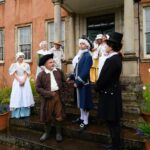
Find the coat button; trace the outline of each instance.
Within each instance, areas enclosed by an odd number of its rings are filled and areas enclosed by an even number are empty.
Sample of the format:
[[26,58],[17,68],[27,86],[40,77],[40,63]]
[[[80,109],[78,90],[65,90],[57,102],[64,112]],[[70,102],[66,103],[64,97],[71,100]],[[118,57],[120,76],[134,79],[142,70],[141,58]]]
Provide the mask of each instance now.
[[107,94],[106,90],[105,93],[106,94]]
[[111,93],[112,96],[114,93]]

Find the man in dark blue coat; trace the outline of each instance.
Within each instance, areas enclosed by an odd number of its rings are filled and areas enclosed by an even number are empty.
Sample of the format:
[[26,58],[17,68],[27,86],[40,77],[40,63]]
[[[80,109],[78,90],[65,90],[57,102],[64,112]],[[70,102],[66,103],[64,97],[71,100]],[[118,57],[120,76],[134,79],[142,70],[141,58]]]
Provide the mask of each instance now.
[[79,47],[80,49],[76,56],[74,58],[72,63],[73,63],[74,68],[74,72],[73,76],[74,80],[74,86],[76,90],[77,105],[80,110],[80,117],[79,119],[81,124],[80,125],[80,131],[83,131],[87,126],[89,122],[88,123],[89,114],[89,110],[92,109],[93,106],[91,93],[90,76],[90,69],[92,65],[92,57],[89,51],[90,48],[92,48],[92,44],[88,39],[84,37],[85,38],[79,39]]
[[115,32],[111,34],[110,33],[110,37],[106,42],[107,46],[106,50],[108,54],[108,56],[100,72],[98,80],[96,84],[96,89],[100,96],[99,98],[99,102],[98,113],[100,118],[106,121],[107,124],[109,128],[112,141],[112,144],[110,148],[116,150],[121,150],[120,133],[120,119],[122,116],[122,106],[121,89],[119,81],[120,76],[122,69],[122,57],[120,53],[119,52],[122,47],[121,41],[123,35],[120,33]]

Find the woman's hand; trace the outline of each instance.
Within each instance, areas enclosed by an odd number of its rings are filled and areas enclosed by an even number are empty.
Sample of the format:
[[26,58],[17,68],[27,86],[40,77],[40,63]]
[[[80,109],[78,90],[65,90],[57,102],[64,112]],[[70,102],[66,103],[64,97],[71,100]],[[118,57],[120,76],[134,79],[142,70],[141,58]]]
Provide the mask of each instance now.
[[25,81],[23,80],[21,81],[19,81],[19,85],[22,86],[24,86]]

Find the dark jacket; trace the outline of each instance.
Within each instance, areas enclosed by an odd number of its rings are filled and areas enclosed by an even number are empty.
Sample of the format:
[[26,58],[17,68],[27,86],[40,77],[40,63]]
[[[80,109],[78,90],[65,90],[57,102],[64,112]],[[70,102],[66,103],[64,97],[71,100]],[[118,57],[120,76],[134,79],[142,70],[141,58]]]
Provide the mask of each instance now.
[[98,113],[101,119],[108,120],[119,120],[122,115],[122,102],[121,93],[121,89],[119,81],[120,76],[122,69],[122,59],[120,55],[118,54],[116,54],[109,58],[107,58],[106,62],[105,62],[100,74],[98,80],[96,84],[96,89],[100,96],[98,109]]
[[[49,115],[45,113],[45,109],[46,111],[49,107],[48,106],[47,108],[49,101],[50,103],[53,98],[51,94],[50,84],[51,84],[50,78],[50,74],[45,73],[45,71],[41,71],[43,72],[40,72],[37,78],[36,83],[36,89],[39,94],[41,97],[41,103],[40,116],[40,120],[44,122],[45,121],[47,121],[48,116]],[[57,67],[57,71],[54,71],[54,76],[58,85],[60,93],[60,97],[62,92],[61,92],[63,89],[63,85],[65,82],[65,78],[63,72],[59,69]]]

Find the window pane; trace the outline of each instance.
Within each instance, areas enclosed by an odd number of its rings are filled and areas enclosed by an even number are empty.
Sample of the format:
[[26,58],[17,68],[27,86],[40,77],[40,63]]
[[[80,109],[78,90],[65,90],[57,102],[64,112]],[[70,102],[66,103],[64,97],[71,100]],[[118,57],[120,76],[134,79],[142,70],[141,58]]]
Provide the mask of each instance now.
[[20,45],[20,51],[24,53],[25,55],[25,59],[29,60],[30,58],[31,60],[31,45],[29,44],[25,44],[27,45]]
[[3,43],[4,39],[3,35],[3,31],[0,31],[0,47],[3,47]]
[[146,43],[149,44],[150,44],[150,33],[147,33],[146,36]]
[[146,24],[146,32],[150,32],[150,21],[147,21]]
[[4,38],[3,31],[0,31],[0,60],[4,60],[3,55],[4,51],[3,53],[3,49],[4,45],[3,47],[4,42]]
[[31,34],[31,26],[28,26],[24,27],[18,28],[18,50],[24,53],[25,54],[25,58],[26,60],[30,60],[31,58],[31,41],[32,43]]
[[49,41],[54,41],[54,23],[49,23],[48,26],[48,31]]
[[101,33],[103,34],[107,33],[107,34],[111,32],[115,31],[115,15],[113,14],[106,14],[108,15],[96,16],[95,16],[87,18],[87,33],[90,39],[93,41],[95,40],[96,35]]
[[[48,42],[49,48],[52,48],[53,47],[54,37],[54,22],[50,22],[49,24],[48,22]],[[64,45],[65,35],[65,23],[63,20],[61,23],[61,41],[62,45]]]
[[146,18],[145,17],[146,21],[150,21],[150,7],[146,7],[145,10],[145,16]]
[[19,29],[20,31],[20,44],[30,44],[31,42],[31,27],[30,26],[28,27],[24,27]]
[[150,54],[150,44],[147,44],[146,47],[147,52],[146,50],[147,54]]
[[0,47],[0,60],[4,60],[3,57],[3,47]]

